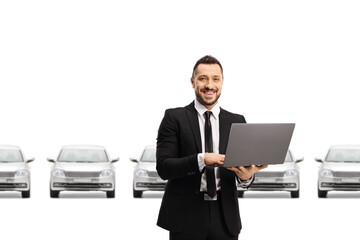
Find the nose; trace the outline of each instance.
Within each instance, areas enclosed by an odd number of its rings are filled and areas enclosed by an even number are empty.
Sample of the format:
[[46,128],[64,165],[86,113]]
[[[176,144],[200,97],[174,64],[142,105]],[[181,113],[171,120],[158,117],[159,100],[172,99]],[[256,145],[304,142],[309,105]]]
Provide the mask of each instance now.
[[209,89],[212,89],[214,86],[214,81],[212,79],[208,79],[210,80],[206,81],[205,87]]

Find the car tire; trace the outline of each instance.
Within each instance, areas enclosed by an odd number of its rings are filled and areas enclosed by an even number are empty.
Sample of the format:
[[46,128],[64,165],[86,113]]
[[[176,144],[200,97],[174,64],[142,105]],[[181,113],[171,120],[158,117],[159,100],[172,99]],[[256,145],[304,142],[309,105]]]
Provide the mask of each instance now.
[[30,189],[27,191],[22,191],[21,194],[22,198],[30,198]]
[[319,189],[318,190],[318,197],[321,198],[326,198],[327,196],[328,191],[323,191]]
[[299,190],[295,191],[291,191],[290,194],[291,192],[291,198],[299,198]]
[[115,190],[111,191],[107,191],[106,194],[107,198],[115,198]]
[[141,198],[143,193],[143,191],[136,191],[134,188],[133,190],[133,197],[136,198]]
[[59,196],[60,191],[54,191],[50,189],[50,197],[53,198],[58,198]]
[[238,197],[241,198],[243,198],[244,194],[244,191],[240,191],[239,189],[238,193]]

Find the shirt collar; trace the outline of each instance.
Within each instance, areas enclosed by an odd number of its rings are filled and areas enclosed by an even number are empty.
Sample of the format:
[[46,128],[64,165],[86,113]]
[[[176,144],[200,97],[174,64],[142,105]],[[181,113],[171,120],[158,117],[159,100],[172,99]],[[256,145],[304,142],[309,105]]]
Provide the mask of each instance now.
[[[197,101],[199,100],[195,99],[195,103],[194,106],[198,113],[198,115],[199,113],[202,117],[206,111],[210,111],[208,109],[199,102]],[[215,118],[216,119],[218,118],[220,111],[220,107],[218,103],[216,103],[216,105],[210,110]]]

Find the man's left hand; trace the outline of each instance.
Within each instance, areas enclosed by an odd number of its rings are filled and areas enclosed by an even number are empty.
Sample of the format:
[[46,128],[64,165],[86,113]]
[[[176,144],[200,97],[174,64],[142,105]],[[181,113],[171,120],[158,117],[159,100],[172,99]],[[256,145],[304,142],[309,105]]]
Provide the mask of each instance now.
[[252,165],[248,167],[239,166],[241,167],[230,167],[226,169],[228,169],[235,172],[237,176],[240,180],[245,181],[250,179],[254,173],[268,167],[268,165],[262,165],[258,166]]

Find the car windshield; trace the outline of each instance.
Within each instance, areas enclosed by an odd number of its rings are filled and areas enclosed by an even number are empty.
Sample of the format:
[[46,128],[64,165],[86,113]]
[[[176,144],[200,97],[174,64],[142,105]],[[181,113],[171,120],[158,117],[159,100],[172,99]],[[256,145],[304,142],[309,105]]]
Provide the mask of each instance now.
[[89,163],[102,162],[108,162],[108,158],[106,154],[105,150],[101,149],[63,149],[60,154],[58,158],[58,162],[85,162]]
[[285,162],[293,162],[293,160],[291,154],[290,155],[289,150],[286,155]]
[[19,150],[11,149],[0,149],[0,163],[5,163],[20,162],[24,162],[21,152]]
[[331,149],[328,153],[326,160],[328,162],[356,162],[360,163],[360,149]]
[[156,162],[156,150],[154,149],[146,149],[145,151],[144,149],[143,155],[142,153],[141,160],[139,161],[144,162]]

